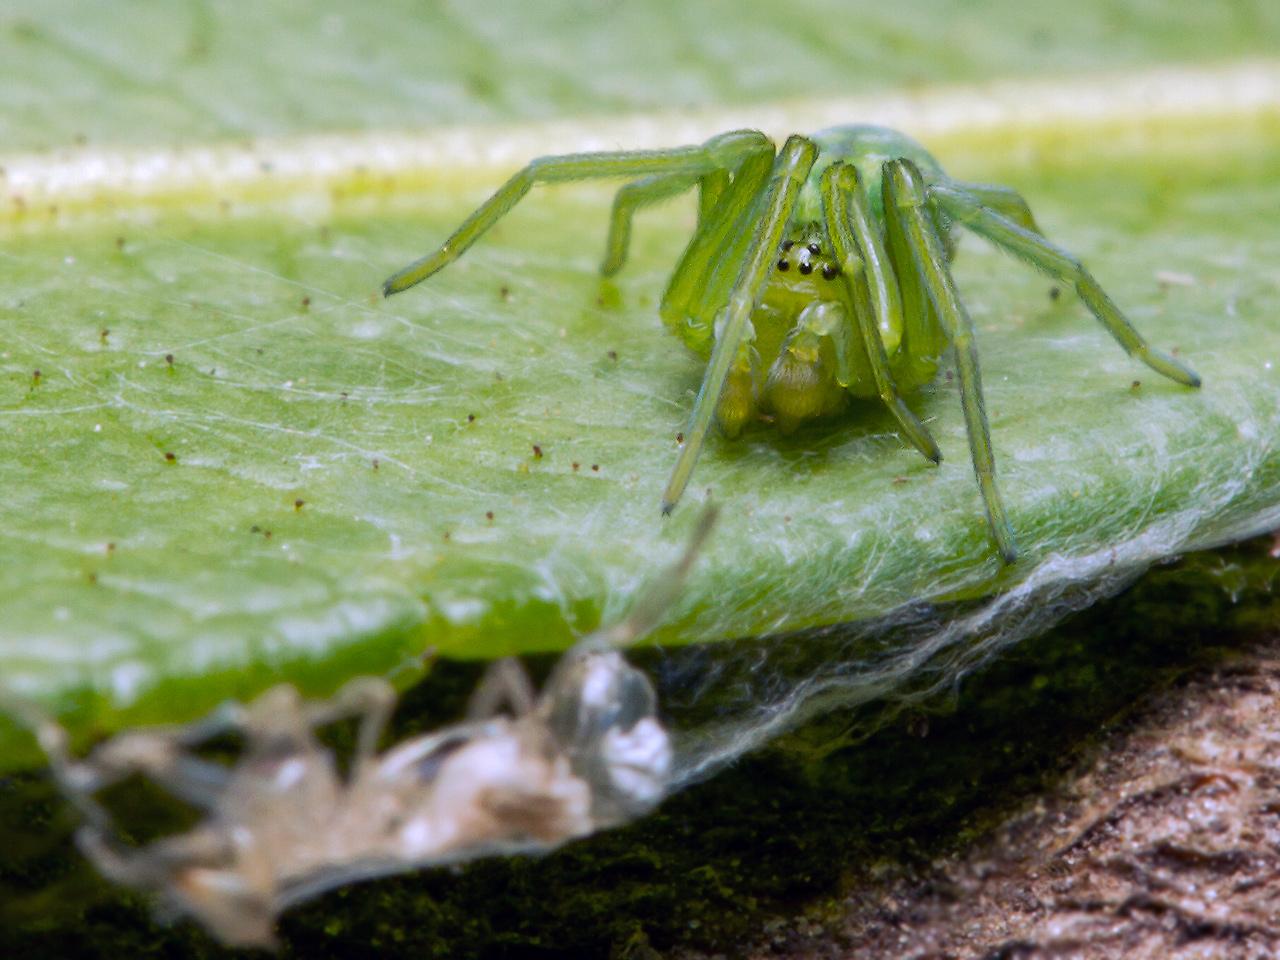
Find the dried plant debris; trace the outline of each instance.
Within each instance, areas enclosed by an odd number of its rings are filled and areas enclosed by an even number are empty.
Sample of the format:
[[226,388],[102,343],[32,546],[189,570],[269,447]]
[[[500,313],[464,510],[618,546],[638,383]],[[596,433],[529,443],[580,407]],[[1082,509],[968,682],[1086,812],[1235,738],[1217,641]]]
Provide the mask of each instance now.
[[[672,764],[671,738],[657,717],[657,699],[650,681],[618,652],[649,631],[668,609],[715,516],[707,509],[681,561],[652,583],[625,621],[587,636],[561,658],[539,694],[515,659],[496,661],[474,692],[466,721],[408,739],[379,754],[377,746],[397,696],[382,678],[357,677],[328,700],[306,700],[289,683],[275,686],[248,704],[231,703],[189,726],[123,731],[78,759],[71,754],[66,730],[31,704],[6,696],[5,701],[32,726],[61,787],[86,818],[76,838],[84,854],[112,881],[159,896],[171,913],[192,915],[227,945],[273,945],[275,918],[288,906],[349,882],[425,866],[447,865],[492,855],[546,850],[647,813],[667,794]],[[128,778],[147,777],[205,815],[192,829],[136,847],[125,843],[98,794]],[[359,719],[356,744],[346,773],[317,730],[351,717]],[[238,758],[230,766],[202,756],[199,748],[229,734],[244,740]]]
[[1111,735],[1085,770],[1002,828],[993,840],[958,859],[936,862],[926,869],[893,869],[890,880],[873,871],[851,881],[849,894],[833,914],[772,924],[766,939],[745,955],[860,958],[1044,958],[1154,960],[1202,958],[1253,960],[1280,956],[1280,642],[1271,641],[1263,648],[1168,692],[1124,730]]

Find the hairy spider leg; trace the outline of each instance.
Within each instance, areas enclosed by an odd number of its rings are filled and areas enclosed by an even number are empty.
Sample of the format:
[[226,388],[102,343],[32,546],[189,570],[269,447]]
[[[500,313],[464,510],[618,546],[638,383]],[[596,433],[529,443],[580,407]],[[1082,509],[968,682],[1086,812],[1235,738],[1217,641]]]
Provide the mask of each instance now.
[[927,211],[926,187],[919,169],[908,159],[901,158],[887,161],[883,170],[886,193],[885,218],[898,223],[922,283],[954,346],[961,393],[961,402],[970,443],[971,454],[991,533],[1005,562],[1012,563],[1017,559],[1017,550],[1003,503],[996,484],[994,459],[985,409],[973,324],[964,307],[948,267],[944,245]]
[[717,316],[714,347],[685,432],[685,440],[663,495],[662,512],[668,515],[682,494],[704,442],[732,366],[744,342],[744,337],[773,265],[773,259],[802,187],[817,157],[817,147],[806,137],[791,136],[776,157],[762,206],[763,212],[757,222],[738,277],[723,309]]
[[510,707],[519,718],[532,712],[537,698],[532,684],[526,672],[514,657],[506,657],[492,663],[469,699],[466,715],[468,721],[484,720],[496,716],[504,706]]
[[[931,382],[936,377],[942,356],[950,345],[948,335],[925,287],[900,218],[885,214],[883,223],[888,261],[898,285],[902,307],[904,324],[900,343],[890,362],[897,379],[909,391]],[[881,175],[882,210],[887,211],[895,204],[889,189],[889,177]],[[943,255],[949,257],[952,251],[948,242],[942,238]],[[930,216],[930,223],[937,225]]]
[[954,185],[939,182],[930,189],[930,194],[942,209],[957,222],[1057,280],[1071,285],[1095,317],[1113,336],[1125,351],[1165,377],[1190,387],[1200,387],[1200,377],[1190,368],[1168,354],[1149,345],[1078,259],[1038,234],[1024,228]]
[[306,708],[306,720],[311,727],[321,727],[352,717],[357,718],[359,725],[355,748],[351,762],[351,779],[357,778],[367,764],[375,758],[378,743],[390,718],[396,702],[396,693],[391,684],[381,678],[368,676],[354,678],[343,685],[330,701],[308,704]]
[[683,193],[701,180],[697,177],[682,175],[655,175],[624,185],[615,196],[610,217],[610,224],[605,246],[605,255],[600,267],[601,276],[608,277],[615,275],[625,263],[631,239],[632,221],[636,210],[662,201]]
[[632,182],[619,190],[615,197],[611,212],[605,254],[600,269],[601,276],[610,277],[619,272],[625,263],[630,243],[633,218],[637,210],[678,195],[696,184],[699,188],[698,213],[698,227],[702,226],[715,209],[721,196],[730,183],[730,170],[716,170],[701,176],[674,174],[656,175]]
[[1019,192],[1008,186],[995,184],[971,183],[947,179],[942,182],[948,187],[964,192],[986,207],[993,210],[1027,230],[1037,234],[1042,233],[1027,202]]
[[709,502],[699,516],[693,533],[679,559],[656,576],[639,592],[626,618],[612,626],[597,631],[582,640],[580,646],[588,650],[620,649],[629,646],[650,633],[664,620],[678,596],[689,571],[713,529],[719,513],[719,507]]
[[719,135],[700,145],[657,150],[602,152],[548,156],[535,159],[514,175],[467,218],[439,248],[388,278],[382,286],[385,297],[400,292],[426,279],[455,260],[523,198],[535,184],[619,177],[646,177],[652,175],[685,175],[700,176],[722,168],[736,166],[737,158],[762,135],[744,131]]
[[[751,241],[759,200],[767,184],[775,159],[774,145],[763,134],[755,133],[756,140],[734,171],[732,181],[720,194],[713,208],[705,214],[671,275],[659,306],[659,315],[693,347],[700,344],[709,351],[714,334],[715,313],[723,306],[738,275],[747,244]],[[716,271],[718,267],[727,262],[732,269]]]
[[[869,204],[854,166],[837,161],[824,170],[820,184],[824,215],[831,244],[850,292],[854,316],[879,397],[896,419],[905,436],[926,458],[935,463],[941,461],[941,451],[926,427],[906,405],[891,371],[881,331],[901,331],[903,327],[901,300],[896,277],[878,233],[872,225]],[[851,379],[849,371],[842,371],[842,385],[848,385]]]

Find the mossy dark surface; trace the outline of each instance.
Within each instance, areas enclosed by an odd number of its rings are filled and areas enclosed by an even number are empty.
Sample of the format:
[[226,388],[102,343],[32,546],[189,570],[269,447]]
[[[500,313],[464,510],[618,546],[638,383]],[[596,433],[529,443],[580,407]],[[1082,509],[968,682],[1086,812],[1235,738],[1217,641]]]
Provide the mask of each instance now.
[[[427,871],[343,889],[288,913],[281,922],[282,956],[318,958],[376,954],[383,957],[640,957],[682,946],[716,949],[759,932],[770,916],[821,905],[879,865],[918,862],[962,847],[1062,774],[1106,727],[1142,697],[1275,625],[1280,610],[1272,589],[1277,570],[1268,539],[1186,559],[1154,570],[1126,592],[1067,621],[1046,635],[1016,647],[962,682],[952,694],[905,713],[882,705],[826,717],[717,777],[671,798],[657,814],[629,828],[601,835],[543,858],[484,861],[458,871]],[[231,956],[190,923],[157,925],[144,901],[109,889],[73,852],[67,840],[76,820],[43,778],[17,777],[0,781],[0,839],[6,852],[0,874],[0,944],[5,956],[212,957]],[[447,665],[407,696],[399,713],[397,737],[455,716],[478,676],[475,666]],[[151,796],[124,797],[141,821],[159,814]],[[858,743],[832,749],[856,731]]]

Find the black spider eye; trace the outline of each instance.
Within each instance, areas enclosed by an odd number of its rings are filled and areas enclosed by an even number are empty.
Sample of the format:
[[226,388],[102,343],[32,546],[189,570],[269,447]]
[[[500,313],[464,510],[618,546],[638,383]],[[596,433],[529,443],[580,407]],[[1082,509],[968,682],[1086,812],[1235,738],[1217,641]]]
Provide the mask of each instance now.
[[838,275],[839,271],[836,266],[829,264],[823,267],[822,274],[823,278],[827,280],[832,280]]
[[[785,259],[780,259],[777,263],[777,270],[786,272],[790,267],[790,262]],[[801,270],[804,271],[804,267],[802,264]]]
[[814,255],[818,255],[822,252],[819,244],[815,242],[816,243],[810,243],[807,248],[810,253]]
[[789,251],[794,245],[794,240],[785,240],[780,247],[783,252]]
[[806,275],[812,273],[813,267],[812,263],[806,261],[799,264],[799,269],[800,273]]

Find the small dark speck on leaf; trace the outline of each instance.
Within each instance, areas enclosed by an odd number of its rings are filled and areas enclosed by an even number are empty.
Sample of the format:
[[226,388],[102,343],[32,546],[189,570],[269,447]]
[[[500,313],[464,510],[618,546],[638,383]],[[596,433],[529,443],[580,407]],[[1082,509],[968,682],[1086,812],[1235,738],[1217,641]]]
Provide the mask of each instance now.
[[176,463],[177,459],[176,455],[172,452],[167,451],[163,454],[166,461],[172,463]]
[[533,444],[532,449],[535,459],[542,459],[543,455],[543,451],[539,444]]
[[494,520],[494,511],[486,511],[485,515],[487,520],[491,522]]
[[1140,380],[1134,379],[1131,384],[1130,387],[1131,392],[1138,392],[1142,385]]
[[113,542],[108,542],[106,545],[106,551],[109,555],[114,552],[116,548],[116,544]]
[[573,471],[577,472],[580,468],[580,462],[573,462],[571,465]]
[[265,530],[262,535],[267,539],[271,539],[272,535],[272,530]]
[[33,384],[38,384],[41,379],[41,369],[34,369],[32,376]]
[[300,511],[307,501],[299,498],[294,500],[294,507],[295,511]]
[[909,478],[905,476],[895,476],[892,482],[895,485],[901,485],[905,484],[909,482]]
[[500,287],[499,294],[500,298],[504,301],[510,300],[511,292],[508,286],[504,285]]
[[685,438],[683,432],[678,432],[676,436],[676,443],[679,445],[684,443]]
[[592,464],[591,466],[591,470],[595,472],[599,472],[600,468],[598,464]]
[[379,458],[372,458],[372,467],[375,471],[379,469]]
[[87,582],[91,585],[96,585],[98,581],[98,577],[96,572],[89,571],[86,575]]
[[261,528],[256,524],[255,524],[250,527],[250,532],[255,534],[261,532]]
[[115,239],[115,246],[117,251],[123,251],[126,243],[126,240],[124,236],[117,236]]
[[347,391],[340,392],[340,398],[344,401],[348,399],[349,395]]
[[615,350],[609,350],[607,353],[607,357],[612,361],[618,361],[618,352]]
[[443,534],[443,539],[448,542],[451,538],[451,532],[446,530]]
[[472,413],[467,414],[467,423],[474,423],[477,417]]
[[311,300],[310,296],[304,296],[301,301],[301,306],[303,310],[307,310],[311,305]]
[[104,327],[100,329],[99,335],[101,343],[105,345],[107,343],[110,332],[109,328]]
[[1061,291],[1059,287],[1055,286],[1051,286],[1048,293],[1050,301],[1055,301],[1059,299],[1061,295]]
[[[173,367],[174,363],[174,355],[171,353],[167,353],[165,357],[166,364],[171,368]],[[104,335],[105,337],[105,330]]]

